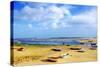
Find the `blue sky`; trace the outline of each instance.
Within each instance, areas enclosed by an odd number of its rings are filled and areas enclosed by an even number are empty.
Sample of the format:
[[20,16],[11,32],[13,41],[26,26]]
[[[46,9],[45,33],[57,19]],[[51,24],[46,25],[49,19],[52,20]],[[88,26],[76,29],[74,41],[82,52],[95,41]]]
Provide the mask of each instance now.
[[41,38],[58,37],[96,37],[97,32],[96,28],[97,24],[96,20],[97,14],[97,7],[95,6],[78,5],[63,4],[51,3],[47,3],[31,2],[25,2],[13,1],[11,4],[11,7],[12,5],[13,9],[11,9],[13,13],[13,17],[12,15],[13,21],[12,23],[13,27],[13,32],[14,38],[31,38],[29,37]]

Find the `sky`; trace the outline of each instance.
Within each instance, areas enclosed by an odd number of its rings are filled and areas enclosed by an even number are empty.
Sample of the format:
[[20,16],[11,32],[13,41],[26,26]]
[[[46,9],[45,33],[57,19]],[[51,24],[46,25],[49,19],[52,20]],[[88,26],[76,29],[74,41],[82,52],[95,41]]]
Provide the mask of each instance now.
[[16,38],[42,38],[59,37],[96,37],[97,31],[96,27],[97,25],[97,8],[96,6],[80,5],[65,4],[57,3],[49,3],[33,2],[26,2],[18,1],[14,1],[12,2],[11,3],[11,10],[12,14],[11,16],[13,20],[11,23],[13,27],[13,37]]

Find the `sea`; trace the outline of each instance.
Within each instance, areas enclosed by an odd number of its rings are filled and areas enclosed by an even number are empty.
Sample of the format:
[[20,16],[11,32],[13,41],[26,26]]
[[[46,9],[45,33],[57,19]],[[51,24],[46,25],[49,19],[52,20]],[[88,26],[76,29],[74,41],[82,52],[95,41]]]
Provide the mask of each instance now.
[[28,44],[32,45],[33,43],[33,45],[35,44],[39,44],[42,45],[40,44],[49,45],[66,45],[64,44],[72,45],[76,45],[80,44],[80,41],[76,39],[70,38],[42,38],[38,39],[34,38],[16,38],[18,39],[14,39],[13,42],[17,43]]

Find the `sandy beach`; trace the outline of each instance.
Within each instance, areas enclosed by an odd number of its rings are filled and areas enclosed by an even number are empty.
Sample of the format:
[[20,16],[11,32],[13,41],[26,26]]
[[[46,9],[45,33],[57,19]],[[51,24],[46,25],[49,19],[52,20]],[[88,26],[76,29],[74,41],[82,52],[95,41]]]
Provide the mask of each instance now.
[[[98,60],[97,59],[97,53],[96,49],[94,50],[92,50],[88,47],[80,45],[51,45],[53,46],[49,45],[21,45],[17,46],[15,44],[12,48],[13,56],[12,54],[12,58],[11,62],[12,60],[12,65],[16,66],[23,65],[31,65],[44,64],[48,64],[63,63],[78,62],[94,61]],[[45,60],[49,58],[50,58],[50,57],[54,59],[56,62],[43,61]],[[62,58],[56,58],[54,57],[59,57],[65,55],[63,54],[68,54],[66,57]],[[61,49],[61,51],[54,51],[50,49],[55,49],[53,48]],[[72,50],[69,48],[82,48],[79,50]],[[22,50],[18,50],[19,48],[23,48]]]

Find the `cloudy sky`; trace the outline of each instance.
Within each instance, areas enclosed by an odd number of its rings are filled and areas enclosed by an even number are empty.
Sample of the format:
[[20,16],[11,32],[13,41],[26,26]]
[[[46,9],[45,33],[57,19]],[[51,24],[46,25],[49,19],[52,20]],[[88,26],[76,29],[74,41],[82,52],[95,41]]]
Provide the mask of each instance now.
[[95,6],[79,5],[60,4],[54,3],[44,3],[28,2],[21,2],[15,1],[11,3],[12,10],[11,8],[11,10],[13,14],[12,19],[13,17],[13,23],[12,21],[13,29],[14,38],[28,38],[32,37],[39,38],[58,37],[96,37],[97,30],[96,29],[97,24],[96,19],[98,18],[96,18],[97,7]]

